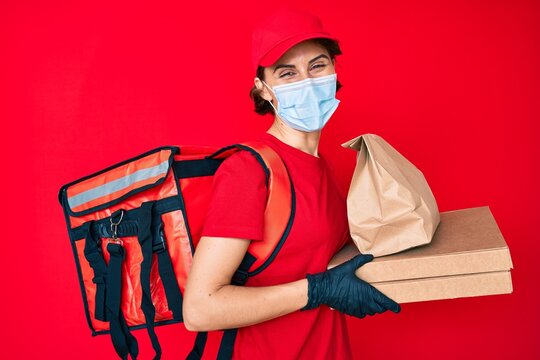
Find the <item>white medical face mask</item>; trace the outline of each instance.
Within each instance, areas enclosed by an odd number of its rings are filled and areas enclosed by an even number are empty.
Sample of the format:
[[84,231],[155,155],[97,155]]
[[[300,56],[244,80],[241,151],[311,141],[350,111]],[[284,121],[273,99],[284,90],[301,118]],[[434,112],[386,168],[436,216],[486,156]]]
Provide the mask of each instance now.
[[336,109],[340,101],[335,98],[336,90],[336,84],[337,74],[333,74],[316,78],[309,78],[292,83],[274,86],[273,89],[263,82],[274,93],[278,103],[277,110],[274,106],[271,101],[269,101],[276,113],[288,126],[301,131],[310,132],[322,129]]

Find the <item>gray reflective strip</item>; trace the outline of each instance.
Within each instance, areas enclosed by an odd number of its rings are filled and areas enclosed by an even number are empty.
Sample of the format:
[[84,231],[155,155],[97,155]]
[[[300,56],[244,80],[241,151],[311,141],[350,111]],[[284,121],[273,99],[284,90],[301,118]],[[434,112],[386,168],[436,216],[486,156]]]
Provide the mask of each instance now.
[[72,209],[85,203],[126,188],[137,182],[166,173],[169,167],[169,161],[167,160],[155,166],[148,168],[139,170],[133,173],[88,190],[74,196],[68,198],[68,203]]

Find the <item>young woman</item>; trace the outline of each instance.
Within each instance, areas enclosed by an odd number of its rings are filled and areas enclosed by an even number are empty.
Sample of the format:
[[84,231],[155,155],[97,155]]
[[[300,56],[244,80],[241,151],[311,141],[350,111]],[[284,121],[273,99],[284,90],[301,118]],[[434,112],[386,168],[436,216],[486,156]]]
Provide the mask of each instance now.
[[341,53],[336,39],[324,30],[318,18],[303,12],[284,8],[277,11],[258,26],[253,33],[253,63],[256,69],[256,76],[251,94],[257,114],[274,113],[273,125],[258,139],[274,149],[280,155],[288,170],[296,193],[296,209],[294,221],[287,240],[270,266],[249,280],[246,286],[231,285],[231,279],[242,260],[251,241],[261,241],[263,237],[265,203],[267,194],[264,171],[253,155],[243,150],[225,160],[215,174],[213,197],[201,239],[196,251],[184,296],[184,320],[188,329],[198,331],[239,328],[232,357],[240,359],[340,359],[352,357],[344,314],[360,317],[390,310],[399,313],[399,305],[353,274],[356,269],[373,258],[369,255],[361,255],[331,270],[326,271],[330,258],[350,239],[346,210],[346,201],[341,195],[318,148],[322,129],[340,103],[334,96],[340,85],[336,80],[335,57]]

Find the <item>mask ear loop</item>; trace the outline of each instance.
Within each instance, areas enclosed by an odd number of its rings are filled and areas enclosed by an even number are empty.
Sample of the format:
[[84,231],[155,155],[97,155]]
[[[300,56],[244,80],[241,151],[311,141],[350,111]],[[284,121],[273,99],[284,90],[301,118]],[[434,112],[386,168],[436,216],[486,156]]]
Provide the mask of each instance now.
[[[271,87],[263,80],[261,80],[264,85],[273,93],[277,100],[277,97],[275,93]],[[273,104],[271,100],[267,100],[273,108],[275,111],[275,113],[278,117],[278,111],[274,105]]]

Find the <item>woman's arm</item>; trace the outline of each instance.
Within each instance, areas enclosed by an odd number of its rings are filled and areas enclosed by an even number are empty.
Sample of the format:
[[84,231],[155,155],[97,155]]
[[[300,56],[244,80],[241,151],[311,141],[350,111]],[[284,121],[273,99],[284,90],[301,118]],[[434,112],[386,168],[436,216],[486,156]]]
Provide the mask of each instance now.
[[308,283],[306,278],[297,281],[280,285],[264,287],[248,287],[231,285],[231,279],[241,262],[251,241],[249,240],[234,238],[208,237],[202,236],[196,250],[184,294],[183,313],[186,329],[193,331],[207,331],[247,326],[266,321],[298,310],[306,306],[308,299]]

